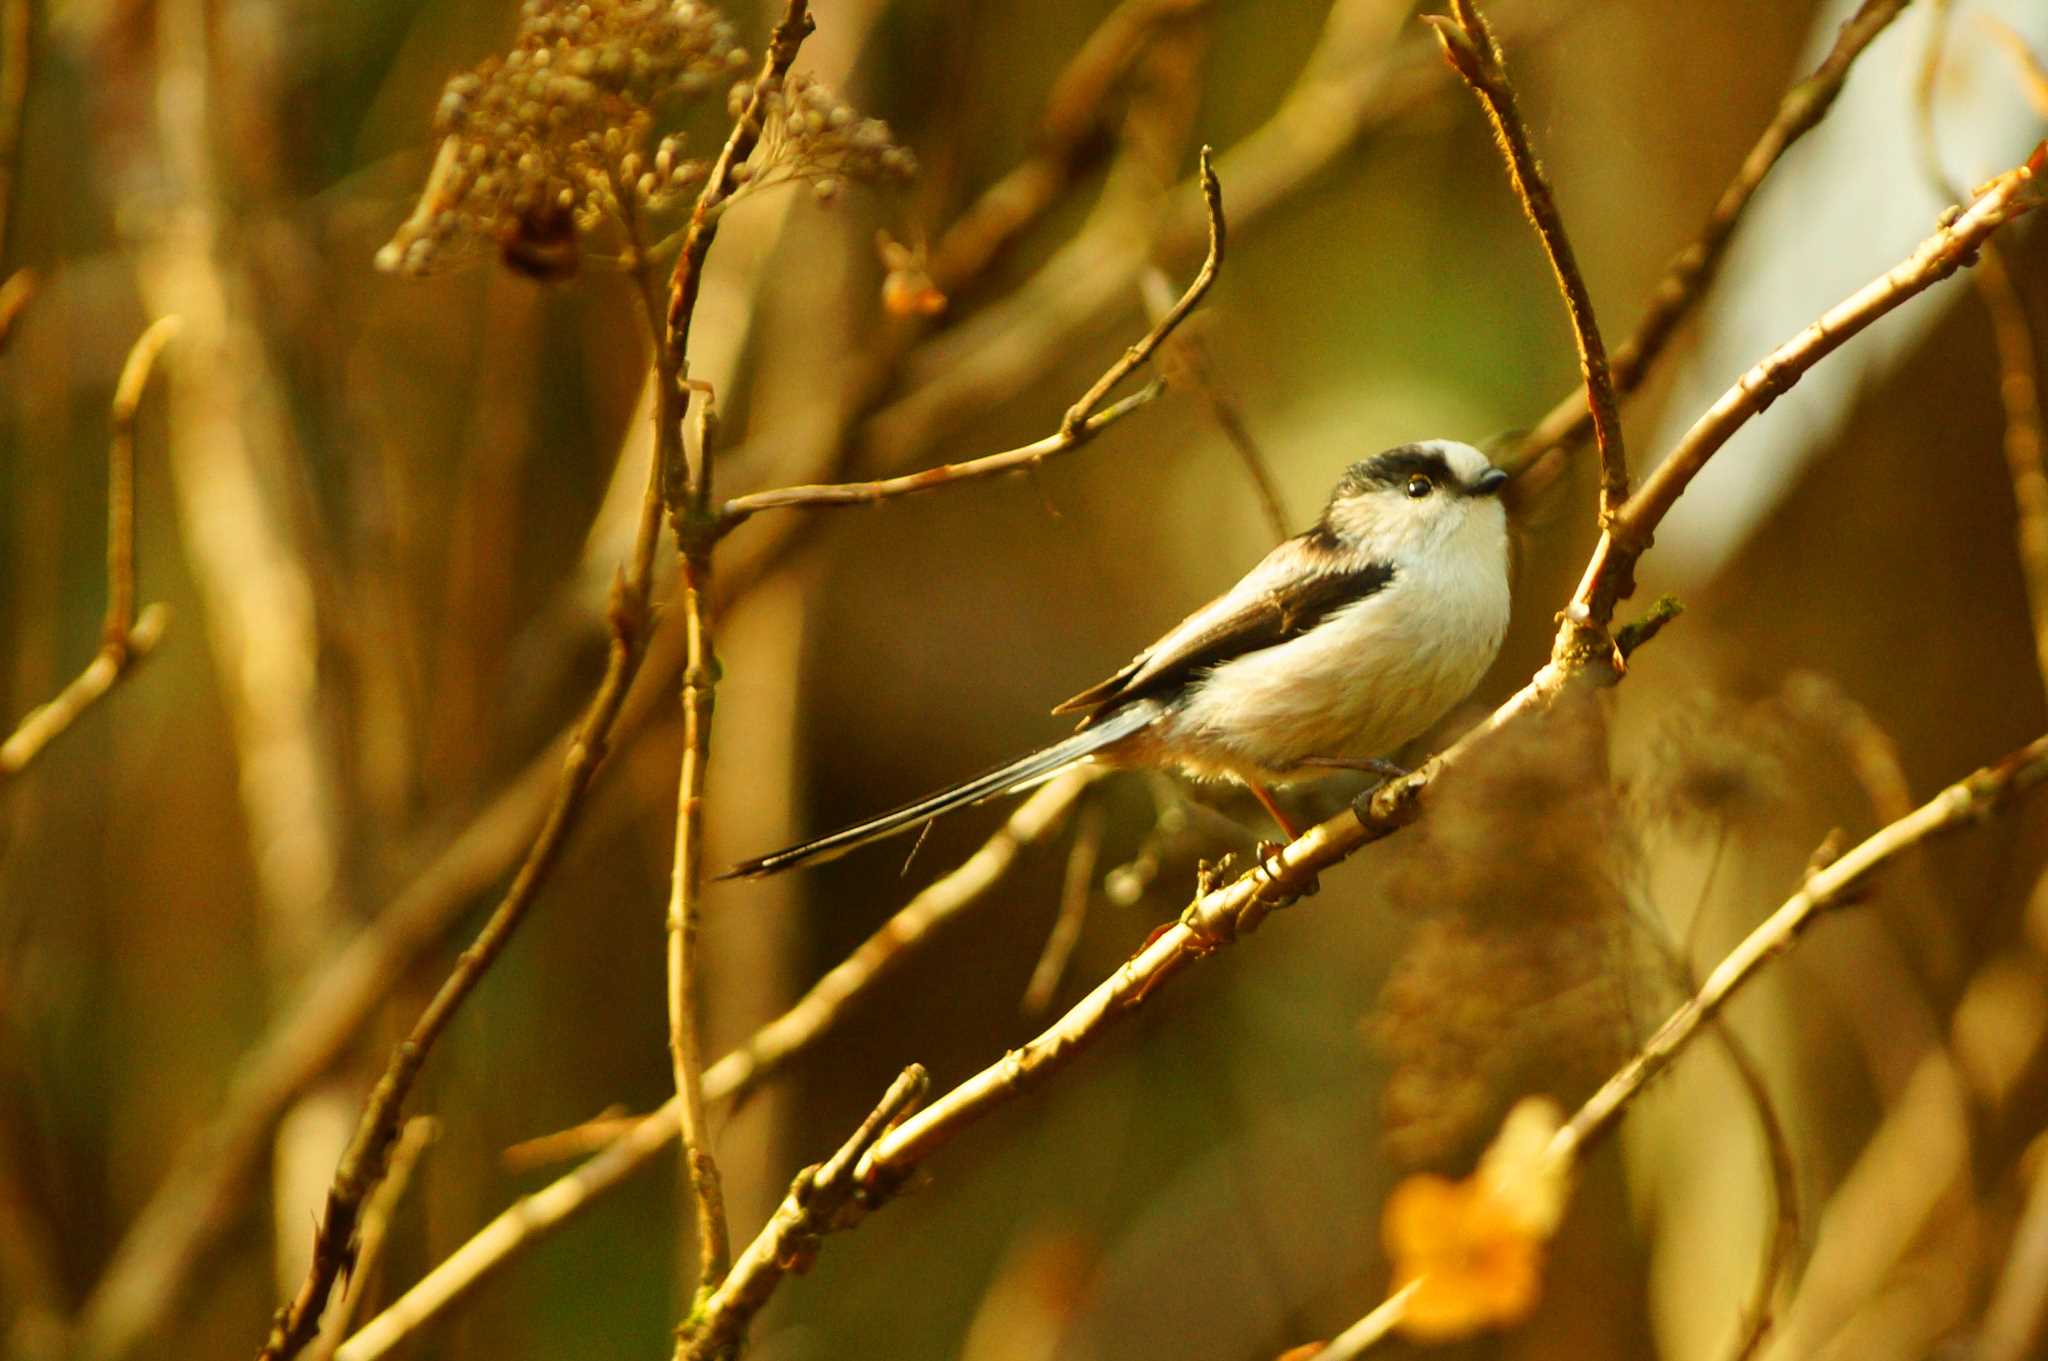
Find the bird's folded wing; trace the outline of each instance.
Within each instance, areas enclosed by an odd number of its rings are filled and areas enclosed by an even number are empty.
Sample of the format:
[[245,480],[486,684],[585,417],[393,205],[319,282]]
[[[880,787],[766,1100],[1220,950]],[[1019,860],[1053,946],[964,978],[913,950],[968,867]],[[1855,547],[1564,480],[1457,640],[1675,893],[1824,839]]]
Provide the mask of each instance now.
[[1199,670],[1299,637],[1338,609],[1383,590],[1393,580],[1395,568],[1387,562],[1339,563],[1312,533],[1283,542],[1231,590],[1188,617],[1115,674],[1056,706],[1055,713],[1089,710],[1083,728],[1110,709],[1141,696],[1156,695],[1185,683]]

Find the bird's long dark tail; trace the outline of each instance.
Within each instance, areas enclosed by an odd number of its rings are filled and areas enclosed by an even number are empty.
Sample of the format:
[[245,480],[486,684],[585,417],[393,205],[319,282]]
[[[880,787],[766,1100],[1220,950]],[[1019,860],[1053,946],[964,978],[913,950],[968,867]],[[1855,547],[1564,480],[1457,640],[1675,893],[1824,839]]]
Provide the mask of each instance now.
[[1026,756],[892,810],[826,835],[734,866],[718,878],[755,878],[830,859],[961,807],[1028,790],[1056,776],[1062,769],[1139,731],[1163,712],[1164,706],[1156,700],[1144,700],[1126,706],[1068,738]]

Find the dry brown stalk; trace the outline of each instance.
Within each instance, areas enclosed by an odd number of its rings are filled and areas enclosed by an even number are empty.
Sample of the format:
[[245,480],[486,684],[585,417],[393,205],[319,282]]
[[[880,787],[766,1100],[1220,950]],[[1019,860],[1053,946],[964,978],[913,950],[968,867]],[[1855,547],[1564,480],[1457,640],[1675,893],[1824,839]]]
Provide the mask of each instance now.
[[336,1298],[317,1338],[307,1351],[310,1361],[330,1361],[337,1345],[347,1333],[363,1297],[371,1287],[387,1241],[390,1222],[409,1185],[417,1162],[438,1135],[438,1122],[430,1116],[415,1116],[407,1121],[392,1152],[387,1176],[370,1198],[363,1211],[358,1258],[349,1283],[354,1287]]
[[861,1203],[862,1181],[857,1171],[867,1151],[921,1100],[930,1083],[924,1069],[914,1064],[903,1072],[857,1130],[825,1164],[804,1169],[794,1178],[789,1194],[740,1257],[719,1289],[701,1303],[681,1332],[677,1354],[679,1361],[725,1361],[738,1355],[750,1323],[788,1271],[802,1268],[815,1254],[818,1239],[826,1233],[851,1226],[866,1207]]
[[688,1181],[694,1197],[698,1235],[698,1299],[719,1285],[731,1261],[720,1176],[709,1146],[702,1087],[701,990],[697,945],[705,874],[704,802],[716,681],[709,602],[715,523],[707,514],[712,490],[712,446],[716,422],[710,395],[702,401],[695,475],[688,490],[689,508],[677,522],[682,558],[681,590],[686,652],[681,691],[685,743],[679,769],[674,858],[666,926],[669,1040]]
[[[1822,121],[1842,89],[1856,59],[1911,0],[1867,0],[1839,31],[1835,43],[1820,64],[1782,97],[1776,113],[1717,200],[1699,234],[1673,257],[1655,288],[1648,309],[1632,331],[1611,353],[1611,367],[1614,385],[1622,395],[1633,392],[1712,279],[1736,227],[1763,180],[1791,146]],[[1590,430],[1591,414],[1583,390],[1566,395],[1520,442],[1511,462],[1522,468],[1547,454],[1578,443]]]
[[180,328],[178,317],[164,316],[145,329],[131,349],[118,380],[110,407],[107,564],[108,598],[100,646],[87,666],[53,698],[30,712],[0,744],[0,787],[23,771],[56,738],[102,697],[161,641],[168,618],[166,608],[156,603],[136,613],[134,498],[135,422],[140,400],[159,353]]
[[1590,297],[1549,186],[1534,151],[1507,75],[1501,48],[1473,0],[1452,0],[1452,16],[1427,16],[1453,66],[1479,96],[1507,164],[1513,189],[1542,244],[1571,320],[1579,353],[1582,382],[1601,462],[1600,521],[1606,527],[1629,493],[1629,475],[1616,396],[1605,348]]
[[[1048,838],[1101,771],[1073,770],[1044,786],[1019,806],[989,840],[957,868],[924,889],[781,1015],[704,1071],[706,1100],[739,1100],[836,1024],[851,1002],[893,972],[925,938],[979,900],[1000,881],[1024,850]],[[677,1137],[680,1098],[673,1098],[664,1107],[634,1121],[592,1160],[510,1206],[342,1346],[338,1361],[377,1361],[430,1319],[438,1316],[521,1250],[555,1230],[649,1163]]]

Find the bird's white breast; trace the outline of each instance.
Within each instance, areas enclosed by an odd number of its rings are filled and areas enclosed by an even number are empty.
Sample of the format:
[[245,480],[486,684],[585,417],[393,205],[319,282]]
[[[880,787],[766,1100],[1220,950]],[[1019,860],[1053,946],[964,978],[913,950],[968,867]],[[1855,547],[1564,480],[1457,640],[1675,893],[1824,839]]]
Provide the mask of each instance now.
[[1495,658],[1510,618],[1505,521],[1491,501],[1475,509],[1451,539],[1396,562],[1393,581],[1371,596],[1346,606],[1295,639],[1224,662],[1195,684],[1157,734],[1160,747],[1193,776],[1277,783],[1328,773],[1302,764],[1304,760],[1382,758],[1423,733],[1475,687]]

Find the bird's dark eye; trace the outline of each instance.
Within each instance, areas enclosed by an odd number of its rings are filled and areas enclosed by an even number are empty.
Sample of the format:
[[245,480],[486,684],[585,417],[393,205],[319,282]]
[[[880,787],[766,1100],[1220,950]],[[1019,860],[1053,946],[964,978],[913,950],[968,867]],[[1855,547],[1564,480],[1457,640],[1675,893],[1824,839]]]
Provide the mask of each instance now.
[[1412,475],[1406,484],[1406,494],[1413,499],[1419,499],[1429,496],[1434,489],[1434,485],[1428,477],[1420,474]]

